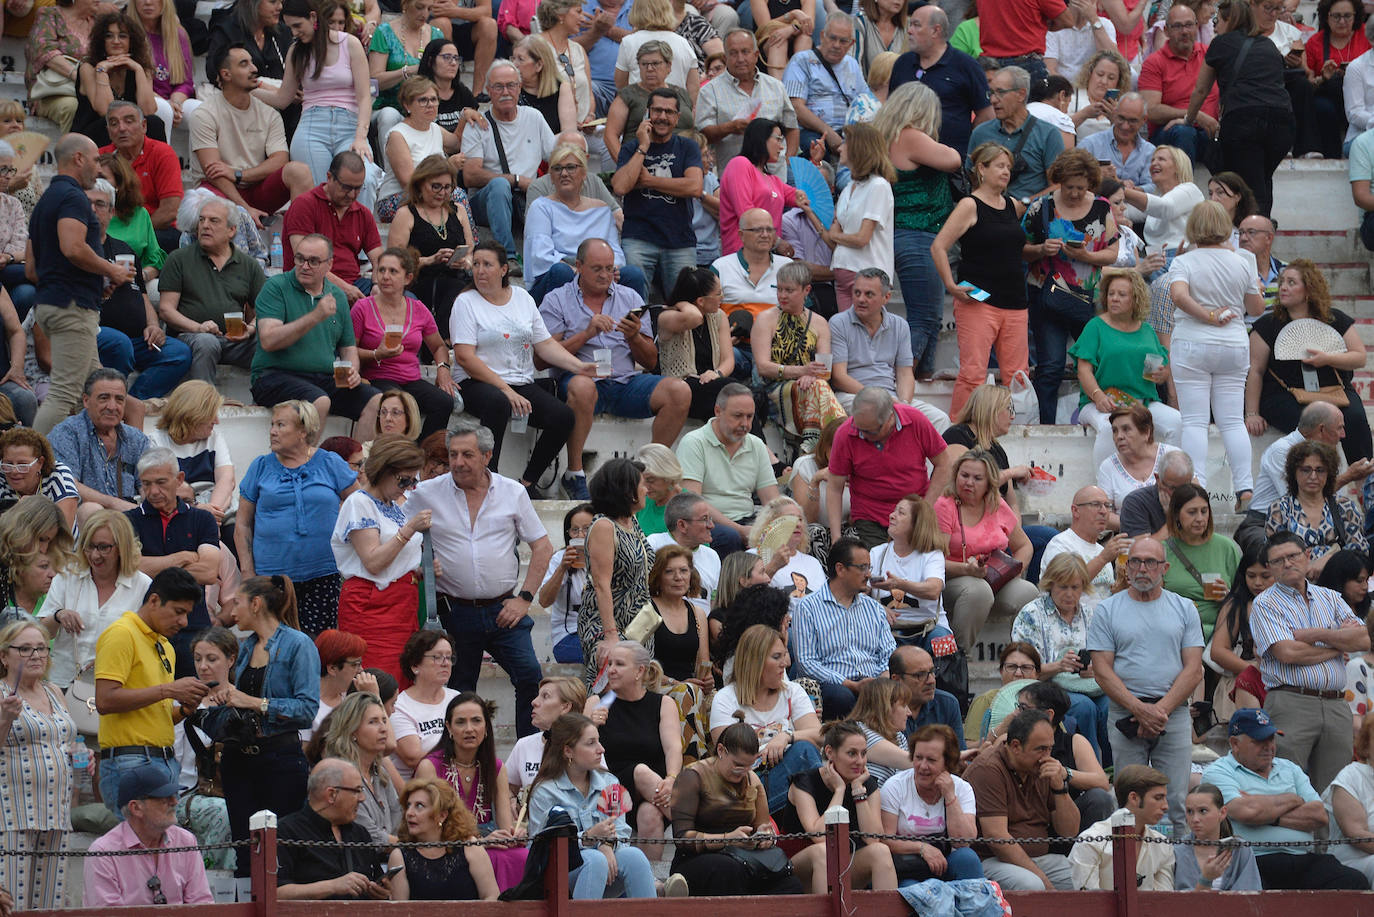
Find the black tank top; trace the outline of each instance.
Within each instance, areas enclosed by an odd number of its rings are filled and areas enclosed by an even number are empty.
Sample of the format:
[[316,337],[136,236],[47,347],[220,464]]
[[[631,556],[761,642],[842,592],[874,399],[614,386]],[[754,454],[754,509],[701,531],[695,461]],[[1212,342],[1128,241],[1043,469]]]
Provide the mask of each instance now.
[[661,665],[667,677],[679,681],[694,677],[696,658],[699,645],[699,639],[696,616],[689,606],[688,613],[688,630],[683,634],[676,634],[669,629],[665,621],[661,623],[655,632],[654,657]]
[[401,849],[411,900],[475,900],[479,897],[475,882],[470,873],[468,863],[463,848],[458,848],[437,859],[424,858],[416,849]]
[[1011,196],[1003,194],[1003,209],[993,209],[975,195],[970,195],[976,206],[977,221],[961,238],[961,260],[958,275],[960,281],[968,281],[989,293],[988,305],[1008,310],[1027,309],[1027,300],[1021,252],[1026,239]]

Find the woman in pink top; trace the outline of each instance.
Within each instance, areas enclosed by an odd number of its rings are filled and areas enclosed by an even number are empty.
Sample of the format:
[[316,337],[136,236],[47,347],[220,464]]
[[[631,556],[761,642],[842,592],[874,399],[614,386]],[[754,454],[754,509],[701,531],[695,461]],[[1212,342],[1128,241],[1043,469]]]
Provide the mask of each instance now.
[[786,207],[796,206],[810,210],[806,195],[766,171],[769,165],[778,161],[786,146],[781,127],[776,121],[760,118],[752,121],[743,133],[741,153],[727,164],[721,176],[719,193],[722,254],[727,255],[740,250],[739,219],[746,210],[757,208],[769,211],[775,227],[780,232],[782,213]]
[[274,90],[261,88],[255,93],[281,111],[295,101],[298,91],[302,93],[302,114],[290,146],[291,159],[309,164],[316,184],[324,181],[334,155],[351,149],[367,162],[367,178],[359,192],[358,202],[371,210],[382,171],[375,165],[367,138],[371,109],[370,73],[365,51],[357,38],[345,32],[330,32],[306,0],[286,0],[281,17],[295,40],[288,52],[281,86]]
[[1034,550],[1020,523],[1018,514],[1002,499],[997,484],[1001,474],[992,454],[980,447],[964,452],[953,465],[951,483],[934,505],[939,526],[949,541],[946,557],[946,584],[941,596],[959,648],[969,651],[989,614],[996,608],[1003,617],[1011,617],[1040,594],[1036,587],[1017,575],[995,592],[986,580],[988,556],[1003,550],[1028,567]]

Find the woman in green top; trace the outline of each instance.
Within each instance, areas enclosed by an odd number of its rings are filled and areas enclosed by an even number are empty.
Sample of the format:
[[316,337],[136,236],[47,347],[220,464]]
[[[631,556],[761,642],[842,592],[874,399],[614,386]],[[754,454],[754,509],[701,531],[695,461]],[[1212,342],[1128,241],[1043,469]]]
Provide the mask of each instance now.
[[643,477],[647,492],[644,507],[635,514],[643,533],[647,536],[667,531],[664,515],[667,502],[685,489],[682,487],[683,471],[674,452],[668,446],[653,443],[642,446],[635,458],[644,466]]
[[1213,518],[1207,491],[1197,484],[1189,483],[1174,490],[1167,515],[1169,537],[1165,539],[1166,559],[1169,564],[1162,588],[1193,601],[1197,606],[1205,640],[1210,640],[1221,603],[1228,591],[1241,562],[1241,551],[1234,541],[1213,531]]
[[376,82],[378,93],[374,103],[372,117],[383,147],[388,131],[403,119],[398,100],[398,87],[406,78],[416,75],[423,51],[430,41],[444,37],[440,29],[428,23],[432,0],[402,0],[400,18],[380,24],[373,33],[368,49],[370,77]]
[[[1114,450],[1109,415],[1114,408],[1137,401],[1145,404],[1153,417],[1156,435],[1171,445],[1177,445],[1181,421],[1180,412],[1159,400],[1157,385],[1168,381],[1168,355],[1152,326],[1145,321],[1150,309],[1149,289],[1139,272],[1123,268],[1105,268],[1098,289],[1102,311],[1089,321],[1069,352],[1076,359],[1080,388],[1079,424],[1096,429],[1093,465],[1098,468]],[[1158,366],[1147,378],[1144,360],[1151,355],[1158,358]]]
[[108,235],[127,244],[143,266],[144,281],[150,281],[158,276],[165,260],[165,254],[158,242],[150,214],[144,205],[140,181],[128,161],[112,151],[98,156],[99,176],[106,178],[116,189],[114,213],[107,230]]

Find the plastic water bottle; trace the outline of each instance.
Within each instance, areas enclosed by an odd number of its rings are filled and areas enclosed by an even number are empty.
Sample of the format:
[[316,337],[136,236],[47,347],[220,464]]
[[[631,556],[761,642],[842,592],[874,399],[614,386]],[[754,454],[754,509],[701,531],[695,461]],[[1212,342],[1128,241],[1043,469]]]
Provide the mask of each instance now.
[[282,240],[280,233],[274,233],[271,238],[269,259],[271,267],[284,268]]
[[70,760],[73,771],[73,805],[78,804],[83,797],[88,798],[93,795],[91,772],[92,757],[88,747],[83,741],[74,741],[69,747]]

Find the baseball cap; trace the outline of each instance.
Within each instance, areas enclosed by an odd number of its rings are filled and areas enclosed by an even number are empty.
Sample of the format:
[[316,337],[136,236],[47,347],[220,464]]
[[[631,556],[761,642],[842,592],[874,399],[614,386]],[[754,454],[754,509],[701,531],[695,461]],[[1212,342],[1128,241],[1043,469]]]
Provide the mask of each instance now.
[[170,779],[167,772],[164,768],[149,764],[144,764],[125,772],[120,775],[118,787],[118,806],[122,810],[130,801],[149,798],[165,798],[178,796],[180,791],[179,783],[174,779]]
[[1253,739],[1261,741],[1284,733],[1275,727],[1266,711],[1256,708],[1240,708],[1235,711],[1230,719],[1228,732],[1229,736],[1245,735]]

